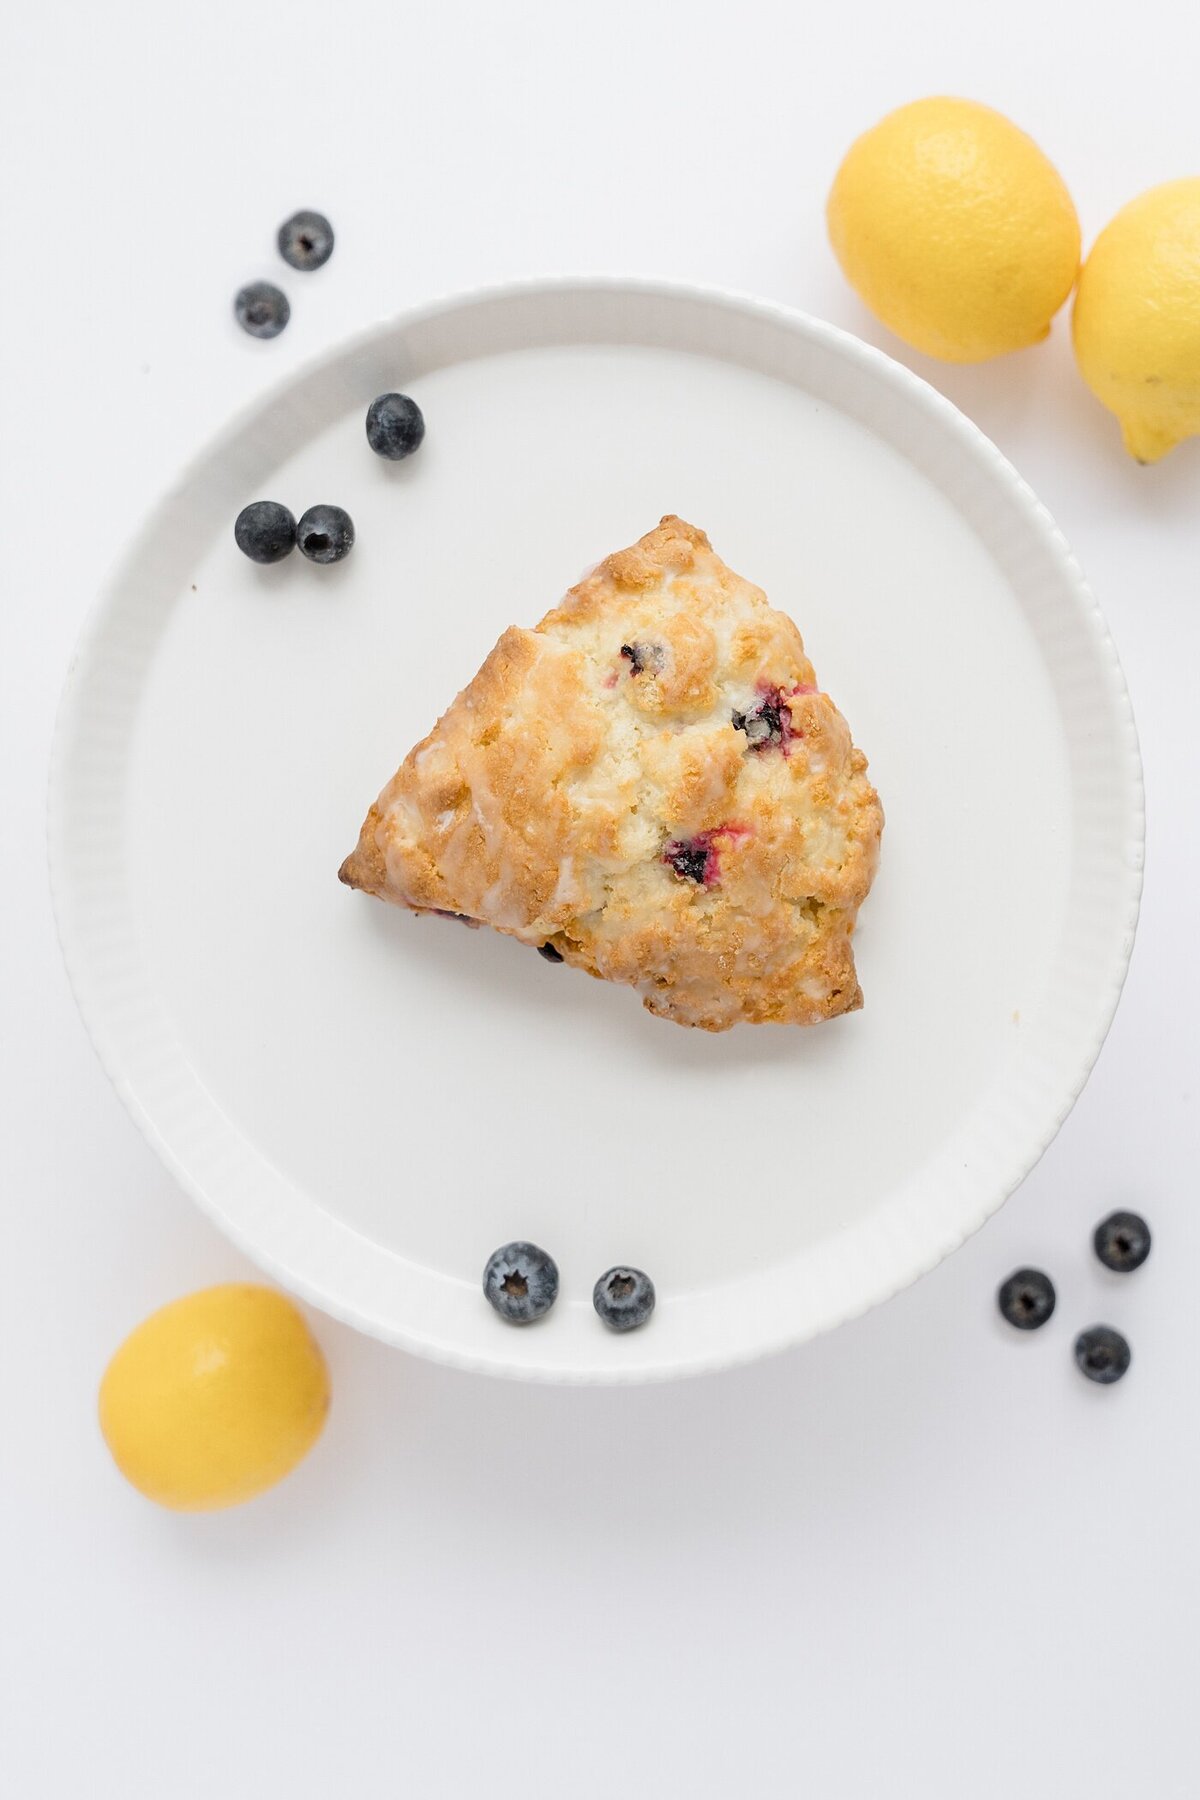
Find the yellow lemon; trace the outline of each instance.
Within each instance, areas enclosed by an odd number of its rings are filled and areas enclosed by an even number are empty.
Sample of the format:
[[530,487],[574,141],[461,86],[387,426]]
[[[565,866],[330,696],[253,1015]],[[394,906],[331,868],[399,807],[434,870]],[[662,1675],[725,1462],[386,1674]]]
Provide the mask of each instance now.
[[1125,206],[1099,235],[1084,265],[1073,311],[1073,340],[1079,368],[1092,391],[1119,419],[1126,449],[1141,462],[1154,462],[1185,438],[1200,434],[1200,177],[1158,185]]
[[331,1394],[325,1360],[298,1308],[278,1292],[253,1284],[224,1284],[178,1299],[145,1319],[115,1352],[101,1383],[99,1403],[101,1429],[119,1469],[146,1497],[179,1510],[207,1510],[238,1504],[277,1482],[299,1462],[321,1433]]
[[976,362],[1039,342],[1070,292],[1078,270],[1081,232],[1071,197],[1054,167],[1031,139],[1000,113],[969,100],[937,97],[916,101],[889,114],[852,144],[836,176],[826,207],[830,239],[845,275],[872,312],[905,342],[926,353],[952,362]]

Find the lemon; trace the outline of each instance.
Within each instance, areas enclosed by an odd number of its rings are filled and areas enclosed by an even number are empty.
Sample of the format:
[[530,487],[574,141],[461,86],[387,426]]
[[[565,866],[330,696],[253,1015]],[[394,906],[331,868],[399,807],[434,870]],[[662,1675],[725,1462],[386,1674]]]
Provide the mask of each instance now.
[[1119,419],[1126,449],[1141,462],[1154,462],[1185,438],[1200,434],[1200,177],[1169,182],[1145,192],[1122,209],[1098,237],[1084,265],[1073,311],[1073,341],[1080,370],[1094,393]]
[[1048,335],[1051,320],[1069,294],[1079,266],[1080,236],[1077,214],[1063,181],[1037,145],[1001,113],[969,100],[938,97],[916,101],[889,114],[854,142],[838,170],[827,204],[828,234],[845,275],[872,312],[905,342],[926,353],[952,362],[976,362],[1036,343]]
[[328,1410],[330,1390],[326,1363],[299,1310],[279,1292],[252,1284],[224,1284],[178,1299],[146,1318],[117,1349],[102,1379],[99,1398],[100,1426],[119,1469],[146,1497],[179,1510],[209,1510],[242,1502],[281,1479],[301,1460],[320,1434]]

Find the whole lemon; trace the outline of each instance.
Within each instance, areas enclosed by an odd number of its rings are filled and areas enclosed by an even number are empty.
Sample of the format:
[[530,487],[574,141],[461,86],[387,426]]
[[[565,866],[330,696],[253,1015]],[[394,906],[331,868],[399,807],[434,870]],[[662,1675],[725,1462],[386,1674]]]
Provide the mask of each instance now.
[[253,1284],[224,1284],[178,1299],[148,1317],[126,1339],[110,1361],[99,1390],[101,1429],[119,1469],[146,1497],[179,1510],[208,1510],[237,1504],[264,1490],[290,1472],[320,1435],[331,1393],[325,1360],[298,1308],[279,1292]]
[[1121,210],[1098,237],[1084,265],[1073,311],[1073,340],[1079,368],[1095,395],[1119,418],[1126,449],[1141,462],[1154,462],[1186,437],[1200,434],[1200,177],[1169,182],[1144,193]]
[[1057,172],[1033,140],[1001,114],[977,102],[945,97],[916,101],[890,113],[853,143],[837,174],[827,203],[828,234],[845,275],[872,312],[897,335],[922,352],[953,362],[977,362],[1043,340],[1074,282],[1079,264],[1080,230],[1072,199]]

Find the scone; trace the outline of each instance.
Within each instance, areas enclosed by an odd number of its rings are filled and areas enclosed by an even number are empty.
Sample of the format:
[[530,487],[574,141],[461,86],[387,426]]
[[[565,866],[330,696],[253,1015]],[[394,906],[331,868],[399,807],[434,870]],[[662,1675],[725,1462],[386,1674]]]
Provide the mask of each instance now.
[[511,627],[429,735],[410,752],[365,819],[357,847],[339,872],[347,884],[418,912],[456,915],[507,933],[595,976],[635,987],[651,1012],[681,1024],[719,1032],[741,1021],[808,1025],[854,1010],[863,1003],[850,942],[857,914],[876,870],[882,810],[845,720],[817,683],[796,625],[720,561],[703,532],[670,515],[636,545],[608,557],[532,630]]

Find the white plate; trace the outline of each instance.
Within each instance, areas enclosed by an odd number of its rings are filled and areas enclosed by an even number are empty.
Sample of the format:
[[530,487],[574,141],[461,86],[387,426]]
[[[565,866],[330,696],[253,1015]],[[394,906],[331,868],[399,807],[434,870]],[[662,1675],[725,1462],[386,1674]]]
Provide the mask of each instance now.
[[[943,398],[893,361],[826,325],[749,299],[633,282],[546,282],[440,303],[373,330],[288,382],[207,450],[153,515],[94,613],[70,674],[52,775],[51,866],[66,963],[97,1050],[131,1112],[178,1180],[262,1267],[327,1311],[407,1348],[474,1370],[556,1380],[644,1380],[724,1366],[795,1342],[864,1310],[932,1266],[998,1207],[1042,1151],[1079,1093],[1114,1011],[1136,927],[1143,834],[1140,759],[1122,674],[1098,609],[1049,517],[992,445]],[[706,528],[720,553],[798,620],[817,668],[867,752],[887,815],[881,872],[855,939],[866,1010],[815,1030],[740,1027],[722,1037],[686,1031],[644,1013],[633,993],[548,964],[510,939],[409,916],[346,891],[335,878],[369,801],[511,622],[532,623],[588,566],[670,510]],[[359,528],[354,555],[337,568],[249,565],[231,540],[236,511],[256,497],[345,503]],[[478,1277],[492,1247],[518,1235],[544,1243],[563,1273],[559,1306],[536,1328],[505,1327],[482,1300]],[[628,1339],[606,1334],[589,1304],[594,1277],[617,1260],[646,1267],[659,1287],[653,1323]],[[414,392],[429,421],[425,447],[405,465],[382,464],[363,440],[365,404],[389,386]]]

